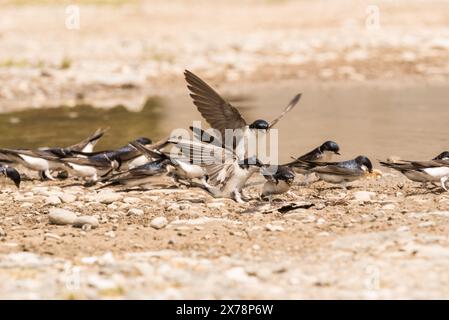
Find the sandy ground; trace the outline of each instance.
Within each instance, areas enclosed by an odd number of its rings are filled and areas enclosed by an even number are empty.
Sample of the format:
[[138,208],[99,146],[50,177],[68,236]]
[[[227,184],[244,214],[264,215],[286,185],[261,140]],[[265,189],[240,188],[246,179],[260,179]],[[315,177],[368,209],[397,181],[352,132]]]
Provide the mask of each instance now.
[[[229,299],[356,298],[368,299],[387,298],[449,298],[449,274],[447,267],[449,256],[448,220],[449,216],[449,195],[437,189],[430,191],[387,171],[381,180],[368,179],[357,182],[347,191],[319,181],[309,187],[294,186],[292,195],[279,196],[272,205],[256,199],[261,186],[255,177],[246,192],[255,199],[246,204],[239,204],[227,199],[215,199],[197,188],[179,189],[163,186],[147,191],[138,190],[123,192],[119,189],[98,191],[73,185],[73,181],[46,183],[27,181],[19,192],[12,187],[3,188],[0,195],[1,220],[0,265],[0,298],[127,298],[148,299],[161,298],[198,299],[209,298]],[[64,208],[78,215],[94,216],[99,222],[99,227],[91,229],[54,225],[49,222],[49,212],[55,208]],[[164,216],[167,220],[161,229],[153,228],[152,220]]]

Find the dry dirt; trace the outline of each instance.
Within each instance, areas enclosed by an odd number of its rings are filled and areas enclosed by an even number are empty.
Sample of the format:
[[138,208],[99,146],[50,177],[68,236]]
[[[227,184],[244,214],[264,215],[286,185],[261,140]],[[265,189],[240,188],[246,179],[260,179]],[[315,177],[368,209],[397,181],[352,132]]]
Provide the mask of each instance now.
[[[118,189],[99,192],[74,185],[74,181],[46,183],[28,180],[19,191],[10,186],[3,188],[0,195],[2,237],[0,243],[0,298],[135,298],[139,299],[172,298],[188,299],[219,298],[289,299],[294,298],[359,298],[366,299],[389,298],[449,298],[449,272],[447,268],[449,257],[449,195],[438,188],[432,191],[410,182],[396,174],[387,172],[381,180],[368,179],[354,183],[348,191],[319,181],[307,188],[298,185],[293,188],[294,195],[286,195],[276,198],[272,205],[257,199],[241,205],[227,199],[215,199],[197,188],[178,189],[165,184],[147,191],[137,190],[125,192]],[[48,212],[53,207],[65,208],[78,214],[95,216],[101,222],[98,228],[87,230],[70,226],[58,226],[49,223]],[[246,192],[255,199],[261,187],[259,178],[254,178]],[[169,224],[161,229],[152,228],[151,221],[158,216],[166,217]],[[107,205],[100,197],[106,193],[114,194],[115,201]],[[56,198],[66,199],[67,203],[53,204]],[[374,192],[363,202],[364,191]]]

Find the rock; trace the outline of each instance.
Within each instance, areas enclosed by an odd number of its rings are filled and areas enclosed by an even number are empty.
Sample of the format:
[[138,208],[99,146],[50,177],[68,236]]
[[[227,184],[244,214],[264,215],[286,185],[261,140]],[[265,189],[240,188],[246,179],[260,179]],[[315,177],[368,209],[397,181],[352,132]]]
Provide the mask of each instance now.
[[44,235],[44,239],[51,239],[60,240],[61,238],[61,237],[55,234],[49,233],[45,233]]
[[362,202],[367,202],[371,201],[372,197],[373,197],[377,194],[375,192],[363,191],[356,191],[358,192],[354,192],[354,196],[355,200]]
[[101,191],[96,197],[96,201],[97,201],[103,204],[110,204],[116,201],[120,201],[122,198],[123,197],[119,194],[112,191]]
[[59,199],[64,203],[71,203],[76,201],[76,196],[72,194],[64,193],[60,195],[59,194]]
[[77,215],[73,212],[68,210],[57,208],[51,208],[49,214],[49,219],[50,223],[58,225],[64,225],[73,224],[77,217]]
[[127,197],[123,199],[124,202],[130,204],[135,204],[140,203],[143,201],[139,198],[133,197]]
[[382,209],[387,210],[394,210],[396,208],[395,204],[389,203],[391,204],[387,204],[383,206],[382,205]]
[[52,196],[48,196],[45,200],[45,203],[50,205],[54,205],[61,204],[61,201],[59,197],[54,195],[50,195]]
[[97,228],[99,225],[98,219],[94,217],[90,216],[79,216],[81,217],[77,217],[73,222],[73,226],[82,228],[83,226],[88,225],[92,228]]
[[140,216],[144,215],[144,211],[140,209],[134,208],[130,208],[128,211],[127,215],[129,216],[133,215]]
[[243,283],[248,282],[252,282],[254,278],[251,278],[247,273],[244,268],[240,267],[233,267],[225,272],[224,275],[227,279],[233,281]]
[[168,220],[164,217],[160,216],[162,217],[157,217],[152,220],[150,224],[150,226],[156,229],[161,229],[165,227],[168,223]]
[[425,228],[435,226],[435,222],[430,221],[426,221],[426,222],[419,223],[418,226],[418,227],[423,228]]
[[284,231],[285,229],[281,226],[279,225],[267,224],[265,227],[266,230],[269,231],[273,232],[278,231]]
[[6,232],[0,227],[0,237],[2,237],[6,236]]

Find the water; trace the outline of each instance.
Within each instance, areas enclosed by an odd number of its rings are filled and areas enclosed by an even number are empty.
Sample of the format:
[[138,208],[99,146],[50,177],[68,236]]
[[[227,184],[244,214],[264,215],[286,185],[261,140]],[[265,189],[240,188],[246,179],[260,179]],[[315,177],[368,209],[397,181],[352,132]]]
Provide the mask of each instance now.
[[99,128],[110,128],[97,145],[97,149],[103,149],[114,148],[125,144],[136,137],[145,136],[150,138],[162,135],[160,124],[164,116],[163,111],[163,102],[157,98],[148,98],[141,112],[130,112],[122,106],[109,109],[101,109],[86,105],[71,107],[36,109],[0,115],[0,143],[1,147],[20,148],[35,148],[45,146],[67,146],[82,140]]
[[[408,85],[366,84],[354,85],[286,82],[279,84],[257,84],[244,87],[232,86],[220,88],[220,92],[231,93],[231,99],[234,105],[239,107],[246,120],[250,122],[258,118],[273,119],[288,102],[295,93],[302,92],[303,96],[297,107],[278,123],[280,160],[285,162],[292,156],[298,156],[327,140],[333,140],[340,144],[342,155],[340,159],[351,158],[362,153],[374,160],[396,155],[410,159],[427,159],[449,148],[449,91],[447,86]],[[146,136],[156,140],[165,136],[175,128],[186,128],[192,124],[192,120],[201,120],[200,116],[187,94],[181,90],[179,93],[160,98],[149,98],[141,113],[128,112],[123,106],[107,110],[84,106],[69,108],[33,110],[0,115],[0,145],[4,147],[16,147],[33,148],[41,146],[63,146],[72,144],[81,140],[99,127],[111,127],[98,145],[98,149],[113,148],[122,145],[139,136]],[[247,99],[232,99],[237,95],[246,95]]]

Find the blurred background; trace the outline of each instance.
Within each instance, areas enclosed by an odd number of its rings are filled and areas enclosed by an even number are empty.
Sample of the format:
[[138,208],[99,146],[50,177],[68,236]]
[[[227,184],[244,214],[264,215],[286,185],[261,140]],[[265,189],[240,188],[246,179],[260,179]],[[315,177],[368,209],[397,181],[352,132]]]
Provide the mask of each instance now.
[[449,148],[449,1],[396,0],[392,1],[232,0],[225,1],[187,0],[90,0],[64,1],[0,0],[0,147],[31,147],[73,144],[100,127],[111,127],[99,148],[116,147],[138,136],[147,136],[155,140],[169,134],[173,128],[187,127],[201,118],[188,96],[183,77],[183,69],[189,69],[204,79],[240,109],[249,122],[257,118],[273,119],[297,92],[304,93],[300,104],[279,124],[280,158],[286,160],[293,155],[300,155],[329,139],[340,143],[344,159],[363,153],[373,159],[396,155],[406,158],[427,159]]

